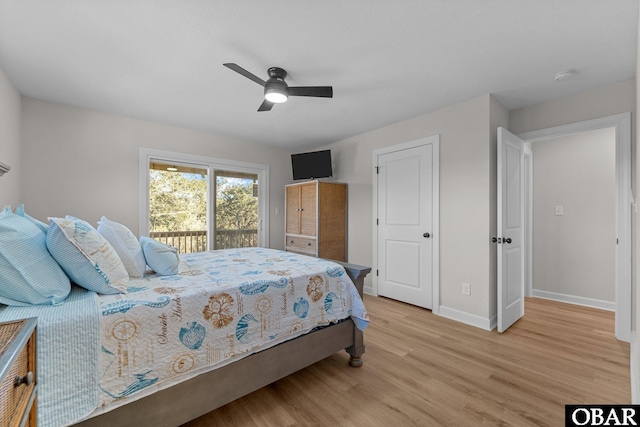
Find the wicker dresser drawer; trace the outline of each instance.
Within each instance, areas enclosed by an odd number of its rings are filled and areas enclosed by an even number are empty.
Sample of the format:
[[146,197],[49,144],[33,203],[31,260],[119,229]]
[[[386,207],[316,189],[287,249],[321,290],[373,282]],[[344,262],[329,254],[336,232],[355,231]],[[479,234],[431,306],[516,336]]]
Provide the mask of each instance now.
[[37,319],[34,318],[0,324],[0,426],[36,426],[36,327]]
[[286,250],[291,251],[297,252],[298,251],[305,253],[313,253],[315,254],[317,246],[317,240],[314,238],[301,237],[288,235],[286,237]]

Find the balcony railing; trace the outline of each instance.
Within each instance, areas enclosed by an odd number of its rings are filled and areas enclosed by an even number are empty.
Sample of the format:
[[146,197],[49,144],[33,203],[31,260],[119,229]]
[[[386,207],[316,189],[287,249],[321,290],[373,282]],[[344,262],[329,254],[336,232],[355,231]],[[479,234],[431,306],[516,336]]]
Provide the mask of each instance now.
[[180,254],[195,252],[207,251],[207,234],[206,230],[190,230],[188,231],[170,231],[150,232],[150,237],[168,245],[177,248]]
[[257,229],[251,229],[237,230],[229,229],[227,230],[216,230],[216,243],[215,248],[218,249],[236,248],[249,247],[254,247],[258,246],[258,234]]
[[[188,230],[186,231],[170,231],[150,232],[150,237],[168,245],[175,247],[179,250],[179,253],[186,253],[207,251],[207,234],[206,230]],[[256,247],[258,242],[258,236],[257,229],[248,229],[244,230],[215,230],[216,240],[215,249],[221,249],[248,247]]]

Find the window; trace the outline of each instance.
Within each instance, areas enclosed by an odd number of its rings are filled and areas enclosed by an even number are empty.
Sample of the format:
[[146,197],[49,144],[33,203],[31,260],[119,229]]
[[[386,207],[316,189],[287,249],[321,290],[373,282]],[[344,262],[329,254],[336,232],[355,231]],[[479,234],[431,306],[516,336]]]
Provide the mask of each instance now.
[[178,248],[181,254],[206,250],[256,246],[268,246],[268,165],[263,165],[164,151],[140,148],[140,214],[139,225],[140,235],[147,235],[162,242]]

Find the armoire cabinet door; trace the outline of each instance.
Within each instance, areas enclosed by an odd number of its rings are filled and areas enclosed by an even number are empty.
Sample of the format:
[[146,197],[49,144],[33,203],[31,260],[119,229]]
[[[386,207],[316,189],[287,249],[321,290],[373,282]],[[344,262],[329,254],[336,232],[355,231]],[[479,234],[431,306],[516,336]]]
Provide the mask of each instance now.
[[307,236],[316,236],[317,232],[317,227],[316,214],[317,208],[316,187],[317,183],[311,181],[311,183],[300,185],[300,230],[299,234]]
[[300,234],[300,186],[294,186],[286,186],[286,234]]

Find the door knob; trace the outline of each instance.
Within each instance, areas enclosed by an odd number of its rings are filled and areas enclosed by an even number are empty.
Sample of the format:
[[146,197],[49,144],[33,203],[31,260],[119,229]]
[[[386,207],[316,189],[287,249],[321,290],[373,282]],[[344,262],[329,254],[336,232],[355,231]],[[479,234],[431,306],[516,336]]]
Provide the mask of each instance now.
[[510,238],[505,238],[504,241],[504,243],[510,244],[512,241],[512,239]]
[[492,237],[491,241],[494,243],[502,243],[502,239],[500,238]]
[[424,239],[425,238],[429,238],[430,237],[430,233],[426,232],[423,234]]

